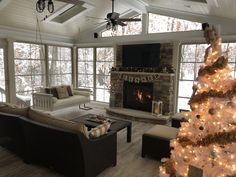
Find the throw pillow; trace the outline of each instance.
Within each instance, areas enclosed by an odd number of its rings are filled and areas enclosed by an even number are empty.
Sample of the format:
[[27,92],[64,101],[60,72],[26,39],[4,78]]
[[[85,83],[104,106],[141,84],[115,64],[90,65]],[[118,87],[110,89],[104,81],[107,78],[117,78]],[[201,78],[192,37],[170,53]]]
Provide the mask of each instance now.
[[92,138],[97,138],[107,133],[108,129],[109,129],[111,124],[108,122],[106,122],[96,127],[91,129],[89,132],[89,137]]
[[77,123],[67,120],[60,118],[55,117],[49,114],[46,114],[42,112],[36,111],[32,109],[29,110],[29,115],[30,119],[31,119],[38,122],[52,126],[59,128],[66,129],[71,131],[75,133],[81,132],[86,138],[88,138],[88,132],[86,126],[82,123]]
[[45,88],[45,93],[50,94],[54,95],[52,96],[58,98],[59,100],[58,94],[56,88],[57,87],[54,87],[50,88]]
[[69,86],[68,84],[67,89],[69,96],[73,96],[73,94],[70,84]]
[[59,99],[64,98],[65,98],[69,97],[68,90],[67,92],[67,87],[65,86],[58,86],[60,87],[56,87],[56,88],[58,95]]
[[28,117],[28,115],[29,107],[20,108],[14,105],[12,105],[6,104],[5,106],[1,106],[0,108],[0,112],[8,113],[12,114],[19,115],[26,117]]

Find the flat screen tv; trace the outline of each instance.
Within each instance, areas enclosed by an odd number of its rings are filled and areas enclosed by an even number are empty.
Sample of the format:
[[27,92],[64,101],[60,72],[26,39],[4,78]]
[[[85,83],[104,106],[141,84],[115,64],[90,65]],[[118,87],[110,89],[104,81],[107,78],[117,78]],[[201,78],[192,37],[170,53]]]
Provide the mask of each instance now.
[[160,59],[160,43],[155,43],[153,44],[143,44],[127,45],[123,45],[122,57],[123,67],[159,67]]

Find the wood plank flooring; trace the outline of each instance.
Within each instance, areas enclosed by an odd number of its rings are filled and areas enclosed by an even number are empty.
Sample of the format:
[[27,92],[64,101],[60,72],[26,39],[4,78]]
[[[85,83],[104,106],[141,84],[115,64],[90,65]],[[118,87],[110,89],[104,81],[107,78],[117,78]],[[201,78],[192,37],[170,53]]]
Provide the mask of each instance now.
[[[150,123],[145,123],[133,121],[132,124],[132,142],[127,144],[126,139],[126,129],[118,132],[117,137],[117,166],[108,168],[97,177],[158,177],[159,172],[159,168],[160,162],[150,159],[141,157],[141,152],[142,134],[155,125]],[[19,158],[10,152],[0,146],[0,177],[63,177],[63,175],[57,173],[51,170],[44,167],[39,166],[32,164],[26,164]],[[100,104],[93,103],[89,105],[94,108],[89,111],[80,110],[76,110],[76,108],[69,108],[65,110],[55,112],[51,113],[68,119],[72,119],[81,115],[90,113],[105,114],[104,105]]]

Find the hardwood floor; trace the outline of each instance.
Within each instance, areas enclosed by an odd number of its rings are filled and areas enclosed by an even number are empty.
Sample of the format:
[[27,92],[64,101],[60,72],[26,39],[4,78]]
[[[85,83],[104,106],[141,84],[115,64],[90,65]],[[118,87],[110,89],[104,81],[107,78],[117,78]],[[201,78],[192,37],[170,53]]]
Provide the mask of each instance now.
[[[160,162],[150,159],[141,157],[141,152],[142,134],[155,125],[150,123],[145,123],[133,121],[132,124],[132,142],[127,144],[126,139],[126,129],[125,129],[117,133],[117,141],[118,145],[117,150],[117,166],[108,168],[99,175],[98,177],[153,177],[158,177],[159,172],[159,168]],[[32,164],[26,164],[19,158],[10,152],[0,146],[0,177],[63,177],[62,175],[44,167],[39,166]],[[93,107],[93,109],[89,111],[77,110],[77,112],[75,108],[70,108],[66,110],[51,113],[68,119],[75,118],[75,116],[81,115],[89,113],[105,114],[104,109],[104,104],[99,104],[93,103],[89,106]]]

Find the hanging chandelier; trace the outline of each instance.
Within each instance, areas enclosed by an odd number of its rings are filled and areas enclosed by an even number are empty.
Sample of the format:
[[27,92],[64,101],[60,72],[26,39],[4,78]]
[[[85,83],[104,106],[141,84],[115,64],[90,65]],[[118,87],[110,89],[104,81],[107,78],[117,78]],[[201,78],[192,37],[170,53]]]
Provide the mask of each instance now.
[[47,9],[49,13],[53,13],[54,11],[54,5],[52,0],[38,0],[36,4],[36,11],[40,13],[42,13],[44,10],[46,6],[47,3]]

